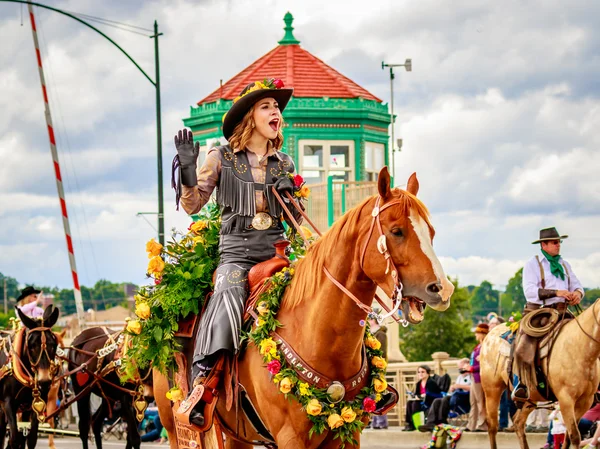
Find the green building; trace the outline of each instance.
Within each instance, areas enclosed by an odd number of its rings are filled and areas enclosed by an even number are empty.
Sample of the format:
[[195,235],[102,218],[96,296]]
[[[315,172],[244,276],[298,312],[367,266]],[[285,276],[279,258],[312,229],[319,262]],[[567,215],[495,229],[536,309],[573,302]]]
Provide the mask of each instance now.
[[352,183],[376,180],[377,174],[384,165],[388,165],[388,131],[390,116],[387,106],[378,98],[301,47],[299,41],[293,36],[292,15],[288,12],[285,16],[285,34],[276,47],[218,88],[191,108],[189,117],[184,119],[184,124],[192,130],[195,141],[199,141],[201,146],[200,164],[208,150],[217,143],[225,143],[221,129],[223,114],[230,108],[232,101],[249,82],[272,77],[282,79],[287,87],[294,87],[294,95],[284,113],[285,126],[283,131],[285,139],[284,150],[294,158],[297,170],[309,184],[324,184],[330,176],[335,180]]

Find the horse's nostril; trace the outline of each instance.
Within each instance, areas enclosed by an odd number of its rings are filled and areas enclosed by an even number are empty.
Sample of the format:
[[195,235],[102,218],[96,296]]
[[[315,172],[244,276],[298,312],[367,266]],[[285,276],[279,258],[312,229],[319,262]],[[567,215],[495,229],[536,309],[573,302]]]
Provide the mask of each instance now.
[[435,294],[441,292],[443,288],[442,284],[437,282],[433,282],[435,283],[431,283],[427,286],[427,290],[429,293],[433,293]]

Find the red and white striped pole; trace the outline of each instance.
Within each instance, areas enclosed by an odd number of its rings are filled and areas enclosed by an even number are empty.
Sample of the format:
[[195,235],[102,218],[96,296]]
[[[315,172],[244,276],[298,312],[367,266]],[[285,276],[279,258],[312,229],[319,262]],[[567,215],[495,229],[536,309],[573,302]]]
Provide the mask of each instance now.
[[81,293],[76,266],[74,250],[71,235],[66,203],[61,174],[60,167],[50,109],[40,51],[33,9],[32,5],[28,4],[30,19],[32,28],[32,32],[37,59],[39,74],[42,89],[48,133],[56,178],[56,184],[60,203],[67,246],[74,287],[74,292],[77,314],[80,326],[84,325],[84,311]]

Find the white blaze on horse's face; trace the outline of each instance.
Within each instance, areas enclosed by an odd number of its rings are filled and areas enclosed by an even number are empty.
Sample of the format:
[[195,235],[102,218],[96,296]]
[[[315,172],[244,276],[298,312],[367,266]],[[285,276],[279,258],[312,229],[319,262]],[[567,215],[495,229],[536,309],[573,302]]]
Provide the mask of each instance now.
[[434,306],[429,306],[438,311],[444,311],[451,305],[449,300],[454,290],[454,285],[448,281],[440,262],[435,253],[432,244],[431,236],[428,224],[420,215],[412,209],[409,218],[415,232],[419,239],[421,249],[431,262],[434,273],[442,286],[440,294],[441,298],[441,302]]

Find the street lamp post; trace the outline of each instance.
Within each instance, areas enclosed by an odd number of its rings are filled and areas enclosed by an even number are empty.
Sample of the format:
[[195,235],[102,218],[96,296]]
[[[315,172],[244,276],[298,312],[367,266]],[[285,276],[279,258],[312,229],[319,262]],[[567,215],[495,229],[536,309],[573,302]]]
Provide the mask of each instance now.
[[158,30],[158,25],[156,21],[154,23],[154,34],[148,37],[155,39],[154,47],[155,53],[155,80],[153,80],[128,53],[113,40],[104,33],[89,23],[74,15],[63,10],[27,0],[0,0],[0,2],[5,2],[18,3],[36,6],[53,11],[71,18],[77,21],[98,33],[121,51],[135,66],[155,88],[156,94],[157,146],[158,195],[158,238],[160,243],[164,245],[164,217],[163,194],[162,152],[161,117],[160,90],[159,55],[158,37],[162,35]]
[[388,160],[391,167],[391,175],[394,180],[395,177],[395,165],[394,161],[395,145],[395,137],[394,126],[395,122],[394,109],[394,102],[393,83],[394,77],[393,67],[405,67],[406,71],[408,72],[412,71],[412,59],[406,59],[404,64],[387,64],[382,60],[382,71],[385,67],[389,67],[390,71],[390,83],[391,97],[390,101],[391,111],[391,141],[390,145],[388,149]]

